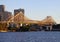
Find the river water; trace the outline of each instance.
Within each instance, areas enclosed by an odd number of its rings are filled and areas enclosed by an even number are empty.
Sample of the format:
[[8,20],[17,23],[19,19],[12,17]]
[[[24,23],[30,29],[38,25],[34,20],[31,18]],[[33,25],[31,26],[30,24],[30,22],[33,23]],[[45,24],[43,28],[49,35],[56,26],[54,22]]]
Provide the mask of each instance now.
[[45,31],[39,31],[41,32],[36,31],[38,32],[0,32],[0,42],[60,42],[60,32],[59,32],[55,31],[57,32],[47,31],[49,32]]

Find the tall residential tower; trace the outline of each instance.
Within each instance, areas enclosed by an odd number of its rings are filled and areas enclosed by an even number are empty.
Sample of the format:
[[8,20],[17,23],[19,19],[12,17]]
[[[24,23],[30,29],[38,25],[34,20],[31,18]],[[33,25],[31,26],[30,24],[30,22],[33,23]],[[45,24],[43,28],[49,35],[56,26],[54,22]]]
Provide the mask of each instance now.
[[4,12],[5,10],[4,11],[5,7],[4,5],[0,5],[0,12]]
[[7,11],[5,11],[5,6],[4,5],[0,5],[0,21],[8,21],[8,20],[12,15],[12,13]]
[[14,11],[14,15],[19,14],[17,13],[22,12],[24,15],[24,9],[20,9],[22,8],[18,9],[15,9]]

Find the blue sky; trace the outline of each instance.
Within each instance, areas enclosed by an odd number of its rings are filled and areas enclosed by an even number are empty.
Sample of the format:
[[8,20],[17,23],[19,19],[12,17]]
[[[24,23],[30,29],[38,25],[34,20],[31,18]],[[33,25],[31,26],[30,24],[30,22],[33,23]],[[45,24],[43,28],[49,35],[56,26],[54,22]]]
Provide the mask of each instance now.
[[25,9],[25,14],[28,18],[36,20],[42,20],[47,16],[52,16],[55,20],[55,21],[59,22],[60,20],[60,0],[0,0],[0,6],[1,4],[5,5],[5,10],[8,11],[12,12],[13,14],[14,10],[14,9],[18,9],[21,8]]

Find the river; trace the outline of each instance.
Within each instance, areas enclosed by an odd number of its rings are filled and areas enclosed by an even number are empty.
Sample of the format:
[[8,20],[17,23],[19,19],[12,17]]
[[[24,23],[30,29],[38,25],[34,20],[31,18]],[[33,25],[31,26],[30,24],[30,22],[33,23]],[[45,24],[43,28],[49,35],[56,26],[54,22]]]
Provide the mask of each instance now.
[[0,32],[0,42],[60,42],[60,32],[56,31],[52,32],[54,31],[39,31],[41,32],[38,31],[36,32]]

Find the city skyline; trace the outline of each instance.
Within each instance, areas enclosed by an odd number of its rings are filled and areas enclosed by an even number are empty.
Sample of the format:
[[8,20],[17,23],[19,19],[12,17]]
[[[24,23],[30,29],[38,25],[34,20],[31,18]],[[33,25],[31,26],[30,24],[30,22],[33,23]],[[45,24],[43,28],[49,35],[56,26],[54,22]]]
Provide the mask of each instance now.
[[[23,8],[25,11],[25,15],[29,18],[35,20],[42,20],[47,16],[52,16],[56,22],[57,21],[59,24],[60,22],[60,18],[59,20],[60,16],[59,13],[60,15],[60,8],[59,4],[60,6],[60,1],[58,0],[52,0],[54,1],[50,0],[51,1],[47,0],[44,0],[46,1],[42,0],[43,1],[40,0],[36,1],[38,0],[33,0],[35,1],[31,0],[27,1],[29,0],[1,0],[3,1],[0,0],[0,6],[2,4],[6,6],[6,9],[5,10],[13,12],[14,10],[15,9]],[[13,14],[14,14],[15,13],[13,13]]]

